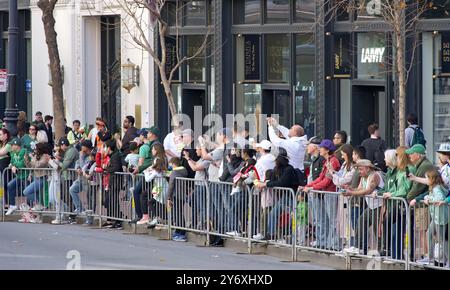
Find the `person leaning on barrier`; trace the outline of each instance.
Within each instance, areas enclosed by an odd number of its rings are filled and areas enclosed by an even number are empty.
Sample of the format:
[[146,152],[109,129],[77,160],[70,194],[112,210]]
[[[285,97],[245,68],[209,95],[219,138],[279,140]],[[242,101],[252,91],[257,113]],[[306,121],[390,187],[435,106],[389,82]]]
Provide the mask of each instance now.
[[315,136],[309,139],[307,147],[307,151],[308,157],[311,163],[307,183],[310,183],[319,177],[322,171],[325,160],[320,154],[319,150],[319,146],[322,140],[322,139]]
[[339,171],[335,171],[330,165],[330,163],[328,163],[329,168],[329,172],[332,174],[333,182],[338,188],[348,188],[351,184],[353,179],[354,171],[355,173],[353,158],[353,147],[348,144],[344,144],[341,149],[342,154],[343,162]]
[[437,151],[438,158],[440,163],[441,167],[439,171],[442,178],[446,186],[450,191],[450,143],[442,143]]
[[17,191],[22,189],[26,185],[28,174],[27,170],[20,170],[25,167],[25,156],[27,153],[26,149],[22,149],[22,143],[20,139],[16,138],[11,143],[11,150],[10,154],[11,158],[11,162],[9,167],[15,176],[7,185],[7,190],[9,205],[8,212],[7,210],[6,215],[10,215],[17,209],[16,202]]
[[428,189],[426,184],[421,183],[414,179],[414,177],[424,178],[427,171],[434,168],[434,166],[425,156],[425,152],[426,150],[424,146],[420,144],[415,144],[414,146],[405,151],[408,156],[411,163],[415,169],[415,173],[411,175],[412,186],[406,197],[411,206],[414,206],[416,202],[423,200],[423,197],[428,193]]
[[186,158],[184,158],[185,154],[187,153],[190,159],[191,159],[195,162],[196,162],[201,158],[196,154],[196,150],[194,144],[193,136],[194,132],[190,129],[187,129],[182,132],[182,142],[184,145],[183,150],[182,148],[180,158],[182,161],[182,165],[188,172],[188,178],[194,178],[195,174],[195,171],[191,169]]
[[256,162],[255,167],[259,175],[261,181],[265,181],[266,172],[269,170],[273,170],[275,166],[275,156],[270,153],[271,152],[272,144],[269,140],[263,140],[259,143],[254,144],[254,147],[256,150],[260,155]]
[[[188,192],[175,192],[176,188],[176,178],[185,178],[189,175],[187,169],[183,167],[182,162],[180,158],[174,157],[169,161],[169,165],[173,168],[170,174],[168,187],[167,194],[167,204],[168,210],[172,211],[172,222],[179,226],[184,227],[184,216],[183,212],[185,196]],[[187,241],[186,236],[186,231],[184,230],[176,229],[174,233],[172,238],[174,241],[178,241],[183,242]]]
[[[385,153],[385,163],[388,169],[386,175],[384,187],[378,192],[378,195],[382,195],[386,200],[392,197],[397,198],[405,198],[412,185],[411,181],[408,178],[408,173],[413,171],[413,167],[408,164],[408,158],[405,152],[407,148],[405,147],[399,147],[395,150],[387,150]],[[384,235],[382,249],[382,255],[392,256],[395,259],[401,259],[402,255],[402,244],[404,232],[401,230],[405,228],[405,213],[406,209],[403,203],[399,200],[388,201],[384,203],[382,209],[380,225],[383,225],[384,230],[383,231]]]
[[[376,199],[378,191],[384,187],[384,182],[379,169],[372,164],[370,160],[363,159],[358,161],[355,165],[359,172],[361,178],[360,183],[357,189],[347,189],[341,193],[345,196],[361,197],[365,195],[365,200],[367,207],[358,219],[355,231],[356,241],[356,247],[358,250],[362,247],[363,254],[367,254],[367,250],[368,244],[367,245],[369,226],[378,225],[379,217],[379,209],[382,205],[382,200]],[[372,226],[372,233],[375,237],[375,241],[379,239],[378,234]]]
[[86,191],[88,186],[87,184],[87,180],[81,178],[83,175],[83,168],[90,162],[89,157],[93,149],[92,141],[88,140],[81,141],[81,149],[79,153],[79,157],[75,164],[75,169],[78,175],[78,177],[69,188],[69,192],[75,207],[74,214],[79,214],[83,212],[82,204],[79,195],[83,190]]

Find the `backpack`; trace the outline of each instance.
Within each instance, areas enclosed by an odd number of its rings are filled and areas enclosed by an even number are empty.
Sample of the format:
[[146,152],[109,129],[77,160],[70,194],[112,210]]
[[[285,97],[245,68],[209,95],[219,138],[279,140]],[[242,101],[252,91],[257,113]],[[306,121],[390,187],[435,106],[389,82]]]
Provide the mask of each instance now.
[[376,152],[374,152],[373,159],[372,161],[374,165],[381,169],[384,172],[386,172],[386,167],[384,157],[384,152],[381,145],[383,144],[383,143],[382,139],[379,139],[379,143],[378,148]]
[[418,126],[414,128],[413,127],[409,127],[412,128],[414,131],[414,133],[412,142],[411,147],[415,145],[416,144],[421,144],[426,147],[426,142],[424,134],[422,129]]

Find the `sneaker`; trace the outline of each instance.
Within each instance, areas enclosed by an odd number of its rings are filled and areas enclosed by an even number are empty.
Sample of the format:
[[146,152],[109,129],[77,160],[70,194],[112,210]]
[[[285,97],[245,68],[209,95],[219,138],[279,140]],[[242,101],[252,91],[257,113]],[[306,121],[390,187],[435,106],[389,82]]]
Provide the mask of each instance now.
[[40,211],[44,210],[44,207],[42,205],[38,204],[36,205],[30,210],[35,211]]
[[143,225],[148,223],[149,221],[149,219],[147,218],[143,218],[137,222],[137,225]]
[[426,258],[418,260],[415,262],[422,265],[426,265],[430,264],[430,260],[429,257],[424,257]]
[[29,220],[29,222],[34,224],[38,224],[42,223],[42,221],[40,217],[37,216],[32,218]]
[[108,222],[106,222],[101,226],[104,228],[112,228],[113,226],[113,224]]
[[185,235],[184,235],[178,234],[180,235],[174,236],[172,240],[178,242],[187,242],[187,239]]
[[359,254],[360,250],[357,248],[353,246],[352,247],[346,248],[344,248],[342,252],[344,253],[353,254]]
[[238,237],[242,235],[236,231],[232,231],[230,232],[226,232],[227,235]]
[[122,222],[116,222],[114,223],[113,224],[111,228],[113,229],[122,230],[123,230]]
[[155,227],[159,222],[158,218],[154,218],[153,220],[148,223],[148,227],[149,226]]
[[81,212],[81,215],[85,215],[88,216],[93,215],[93,210],[85,210]]
[[77,222],[75,218],[69,217],[67,221],[69,225],[70,224],[77,224]]
[[233,188],[233,189],[230,194],[232,196],[235,194],[240,192],[242,190],[238,187],[237,187]]
[[16,206],[10,206],[8,210],[5,215],[8,216],[15,212],[16,211],[18,207]]
[[253,235],[253,239],[256,240],[264,240],[265,238],[265,236],[260,233],[259,233],[255,235]]
[[142,218],[137,217],[135,218],[130,221],[129,220],[129,224],[135,224],[141,220]]
[[61,223],[61,219],[57,218],[57,219],[51,221],[51,224],[58,225],[62,224]]

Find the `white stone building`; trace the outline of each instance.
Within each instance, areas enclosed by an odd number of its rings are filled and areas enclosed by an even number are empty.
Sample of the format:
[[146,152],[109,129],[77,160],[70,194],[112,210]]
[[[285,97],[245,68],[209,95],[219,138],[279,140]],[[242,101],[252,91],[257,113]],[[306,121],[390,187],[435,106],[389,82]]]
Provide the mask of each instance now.
[[[127,115],[132,115],[136,117],[137,127],[144,127],[153,125],[154,91],[154,66],[153,61],[149,55],[133,44],[130,35],[121,18],[122,11],[117,7],[105,4],[103,0],[59,0],[54,12],[61,63],[64,68],[64,87],[65,107],[68,124],[77,119],[81,120],[82,124],[94,124],[96,116],[102,116],[106,118],[110,127],[117,128],[122,123],[122,119]],[[31,11],[32,47],[32,77],[33,83],[32,112],[40,110],[45,114],[53,114],[52,105],[52,97],[48,67],[49,61],[43,25],[41,18],[42,12],[36,5],[37,0],[32,0],[30,4]],[[139,66],[139,75],[140,83],[129,92],[122,87],[121,80],[124,73],[123,65],[129,61]],[[152,31],[148,30],[148,39],[153,39]]]

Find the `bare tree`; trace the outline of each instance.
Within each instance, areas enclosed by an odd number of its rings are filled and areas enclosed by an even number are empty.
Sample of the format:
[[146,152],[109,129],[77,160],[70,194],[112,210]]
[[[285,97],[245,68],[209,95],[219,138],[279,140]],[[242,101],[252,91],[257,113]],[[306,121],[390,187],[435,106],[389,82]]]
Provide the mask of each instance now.
[[[405,145],[405,137],[404,132],[406,128],[406,89],[409,73],[412,67],[418,40],[417,24],[421,16],[428,10],[432,8],[432,1],[426,0],[324,0],[321,9],[322,20],[321,24],[325,25],[334,20],[338,13],[344,11],[348,13],[364,13],[373,16],[374,19],[379,19],[386,23],[392,38],[392,45],[394,49],[394,57],[391,59],[385,58],[385,62],[392,61],[393,72],[397,91],[398,102],[396,102],[396,108],[399,112],[398,119],[398,128],[400,145]],[[405,44],[407,39],[411,39],[414,43],[407,48]],[[409,54],[409,60],[408,62],[406,55]],[[385,67],[390,67],[388,62]]]
[[[168,102],[171,115],[175,117],[178,113],[173,96],[171,85],[174,79],[175,75],[184,63],[199,57],[206,57],[205,51],[209,44],[209,36],[212,29],[208,28],[207,32],[197,49],[190,55],[182,55],[179,43],[178,28],[180,27],[179,22],[179,12],[183,9],[187,2],[183,1],[153,0],[116,0],[114,1],[106,0],[105,3],[112,11],[121,12],[123,25],[134,43],[137,47],[142,49],[151,56],[158,69],[161,82]],[[164,20],[161,14],[162,9],[169,1],[176,4],[175,14],[176,46],[176,64],[169,68],[167,66],[167,57],[170,52],[167,48],[167,40],[169,27],[168,23]],[[156,49],[153,44],[153,35],[148,32],[152,31],[158,40],[160,46]],[[160,50],[160,57],[158,54],[158,49]]]
[[57,39],[57,34],[55,28],[54,8],[58,1],[59,0],[39,0],[36,5],[42,10],[42,21],[44,26],[46,42],[47,43],[50,66],[52,81],[52,89],[55,133],[57,141],[65,135],[65,124],[64,119],[65,117],[63,95],[63,85],[59,51]]

